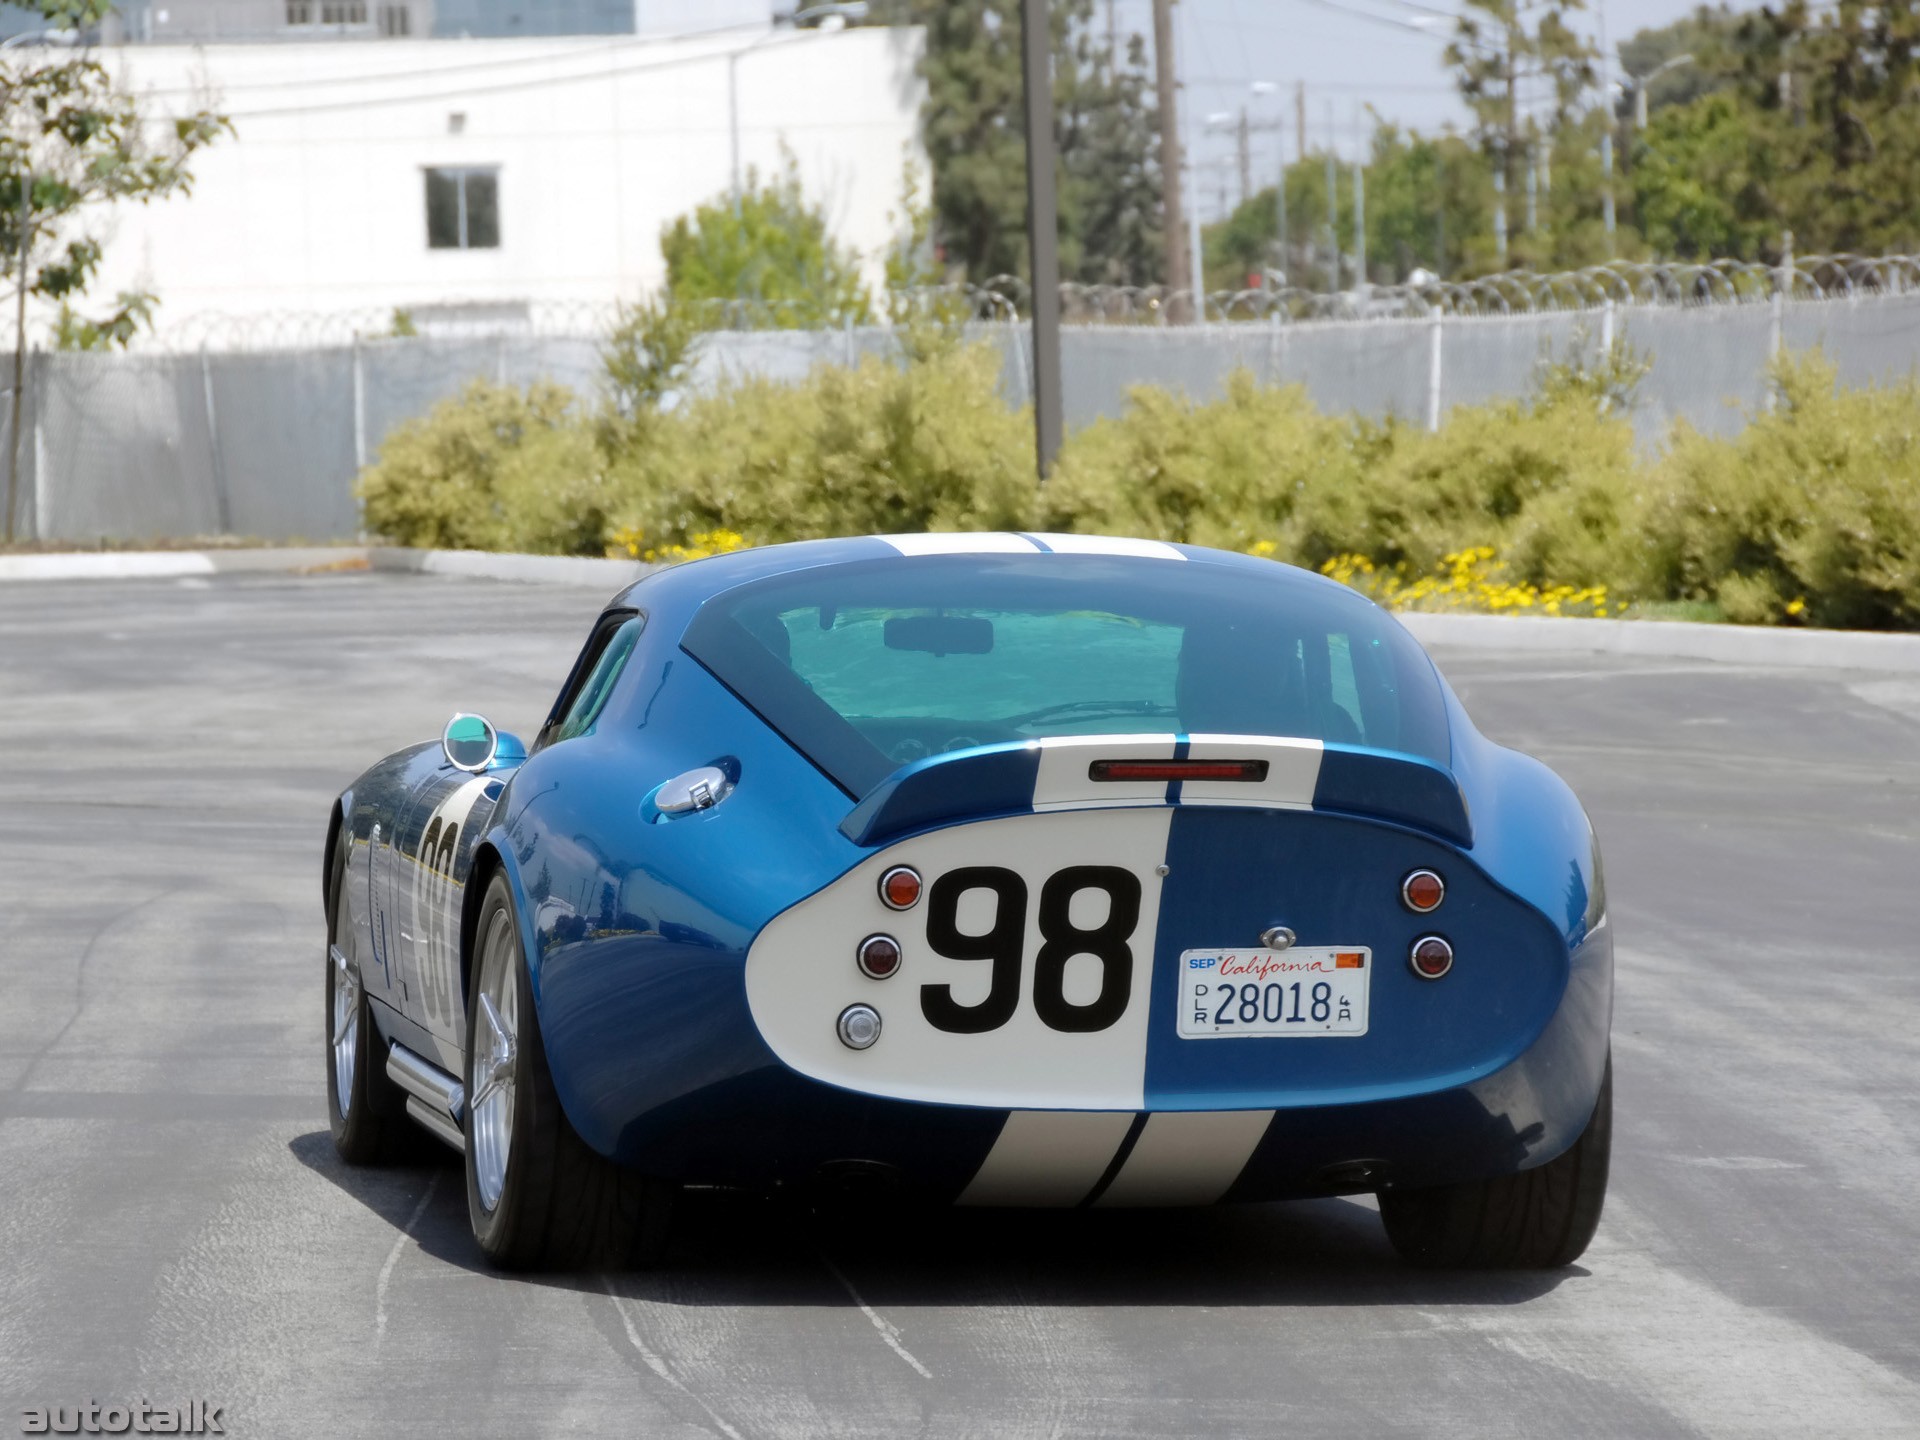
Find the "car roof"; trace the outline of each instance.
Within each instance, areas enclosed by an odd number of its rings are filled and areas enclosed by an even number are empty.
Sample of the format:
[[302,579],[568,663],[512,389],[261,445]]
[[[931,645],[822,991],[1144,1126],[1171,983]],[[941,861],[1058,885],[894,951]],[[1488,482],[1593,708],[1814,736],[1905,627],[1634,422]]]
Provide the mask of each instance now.
[[808,540],[740,550],[661,568],[623,591],[613,604],[678,609],[687,614],[707,600],[744,584],[808,569],[894,560],[906,563],[922,557],[1059,556],[1068,559],[1092,557],[1147,563],[1194,563],[1243,569],[1258,583],[1299,586],[1318,591],[1330,586],[1358,599],[1357,593],[1333,580],[1283,562],[1215,548],[1128,537],[1032,532],[924,532],[920,533]]

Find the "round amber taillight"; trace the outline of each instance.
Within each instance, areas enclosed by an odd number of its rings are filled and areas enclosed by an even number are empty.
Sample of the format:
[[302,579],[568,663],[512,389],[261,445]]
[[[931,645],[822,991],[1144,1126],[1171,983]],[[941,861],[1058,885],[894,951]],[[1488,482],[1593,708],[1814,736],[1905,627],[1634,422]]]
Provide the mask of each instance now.
[[1445,882],[1437,872],[1427,869],[1415,869],[1402,880],[1401,898],[1408,909],[1419,914],[1430,913],[1438,908],[1445,897]]
[[879,879],[879,893],[884,903],[891,909],[904,911],[915,905],[922,894],[922,879],[917,871],[907,866],[896,866],[886,871]]

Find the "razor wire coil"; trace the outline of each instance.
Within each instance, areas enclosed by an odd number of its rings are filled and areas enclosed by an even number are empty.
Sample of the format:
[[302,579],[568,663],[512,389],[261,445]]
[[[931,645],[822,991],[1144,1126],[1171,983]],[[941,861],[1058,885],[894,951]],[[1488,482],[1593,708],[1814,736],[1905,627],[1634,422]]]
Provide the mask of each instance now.
[[[1428,280],[1327,292],[1286,285],[1210,291],[1194,317],[1193,291],[1176,287],[1065,282],[1059,288],[1063,324],[1085,326],[1169,325],[1197,318],[1207,325],[1284,324],[1537,315],[1615,307],[1682,309],[1767,304],[1777,297],[1797,301],[1852,301],[1920,293],[1920,255],[1801,255],[1784,264],[1727,260],[1700,262],[1615,262],[1561,272],[1510,271],[1459,281]],[[604,340],[626,313],[621,304],[581,300],[535,300],[504,305],[197,314],[138,338],[136,349],[158,352],[288,350],[344,346],[429,345],[438,340],[570,338]],[[981,282],[889,291],[876,311],[835,310],[813,302],[739,298],[701,301],[707,328],[732,331],[896,327],[917,319],[1008,325],[1031,316],[1031,287],[1018,276],[1000,275]]]

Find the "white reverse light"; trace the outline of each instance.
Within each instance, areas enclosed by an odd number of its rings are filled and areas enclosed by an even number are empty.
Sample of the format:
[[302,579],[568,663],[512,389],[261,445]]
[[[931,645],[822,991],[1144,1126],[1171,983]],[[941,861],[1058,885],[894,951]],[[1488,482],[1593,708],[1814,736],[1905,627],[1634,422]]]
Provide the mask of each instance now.
[[880,1036],[882,1025],[881,1017],[873,1007],[861,1003],[848,1007],[840,1013],[836,1027],[839,1038],[847,1047],[857,1050],[869,1049]]

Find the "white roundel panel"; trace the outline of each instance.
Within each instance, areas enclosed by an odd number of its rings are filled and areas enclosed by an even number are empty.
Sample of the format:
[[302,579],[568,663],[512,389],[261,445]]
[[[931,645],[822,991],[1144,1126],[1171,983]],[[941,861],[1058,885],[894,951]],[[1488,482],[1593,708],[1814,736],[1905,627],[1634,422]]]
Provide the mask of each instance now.
[[[745,966],[752,1017],[776,1056],[799,1073],[853,1090],[918,1101],[1029,1109],[1137,1110],[1142,1107],[1151,971],[1171,808],[1036,813],[946,828],[882,850],[827,888],[776,917],[752,943]],[[912,865],[924,880],[920,900],[908,911],[891,910],[879,897],[878,880],[895,865]],[[871,1006],[881,1015],[881,1036],[867,1049],[852,1050],[838,1038],[838,1017],[855,1004]],[[876,933],[892,936],[901,946],[901,963],[883,980],[863,975],[855,959],[861,942]]]

